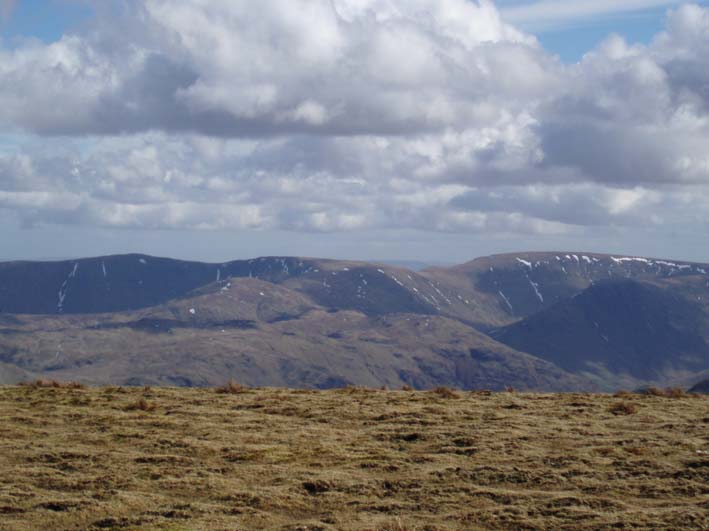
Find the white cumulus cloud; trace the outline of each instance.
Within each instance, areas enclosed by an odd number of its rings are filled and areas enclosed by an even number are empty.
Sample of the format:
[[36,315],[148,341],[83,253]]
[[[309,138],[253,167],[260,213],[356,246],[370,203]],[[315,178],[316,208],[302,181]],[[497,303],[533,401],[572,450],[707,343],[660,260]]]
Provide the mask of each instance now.
[[101,13],[89,28],[46,45],[34,41],[0,52],[0,208],[15,212],[26,226],[49,223],[157,229],[283,229],[295,231],[345,231],[389,228],[505,234],[571,234],[583,227],[703,224],[709,222],[709,54],[709,11],[696,5],[684,5],[668,14],[665,30],[648,45],[632,45],[613,35],[575,65],[563,65],[533,38],[513,27],[490,1],[459,0],[262,0],[255,9],[253,1],[185,0],[181,2],[131,0],[125,9]]

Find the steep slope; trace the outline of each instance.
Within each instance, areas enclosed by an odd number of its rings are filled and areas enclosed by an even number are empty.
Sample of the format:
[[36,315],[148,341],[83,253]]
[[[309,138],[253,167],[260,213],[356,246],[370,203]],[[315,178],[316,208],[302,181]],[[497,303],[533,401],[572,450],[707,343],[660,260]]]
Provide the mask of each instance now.
[[0,362],[0,385],[11,385],[30,380],[37,376],[26,371],[24,371],[13,365]]
[[688,372],[698,372],[709,368],[708,319],[703,307],[681,295],[653,284],[628,280],[598,282],[581,293],[524,320],[492,332],[493,338],[514,348],[531,353],[574,373],[589,373],[606,382],[664,382]]
[[57,262],[12,262],[0,264],[0,311],[17,314],[60,314],[109,312],[150,306],[164,302],[213,281],[218,273],[213,265],[157,258],[140,255],[126,255]]
[[405,384],[423,388],[446,384],[458,387],[503,389],[506,385],[521,389],[552,390],[592,389],[589,381],[569,374],[552,364],[502,345],[463,323],[446,317],[405,313],[372,316],[359,311],[330,309],[287,287],[261,280],[247,278],[226,280],[200,289],[192,295],[140,311],[105,314],[53,316],[20,316],[0,334],[1,361],[46,377],[65,380],[76,379],[92,383],[194,385],[214,385],[232,378],[253,386],[336,387],[348,384],[397,387]]
[[612,279],[655,280],[682,279],[693,276],[700,281],[709,282],[709,265],[645,258],[586,253],[518,253],[480,258],[465,264],[448,268],[434,268],[423,271],[422,275],[450,290],[457,290],[486,308],[487,323],[479,321],[481,325],[498,326],[511,323],[534,314],[581,292],[595,282]]
[[692,393],[705,394],[709,394],[709,379],[706,379],[694,385],[694,386],[688,391]]

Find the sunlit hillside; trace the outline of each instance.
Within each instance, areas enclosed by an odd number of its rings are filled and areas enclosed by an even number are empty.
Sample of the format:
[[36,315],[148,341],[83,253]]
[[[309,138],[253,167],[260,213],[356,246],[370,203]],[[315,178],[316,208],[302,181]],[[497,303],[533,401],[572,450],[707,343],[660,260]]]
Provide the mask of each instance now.
[[5,531],[46,529],[344,531],[561,530],[700,530],[709,527],[709,403],[705,396],[676,393],[674,397],[648,395],[530,394],[451,391],[445,388],[427,392],[366,390],[306,391],[226,387],[219,390],[55,387],[48,386],[0,387],[0,529]]

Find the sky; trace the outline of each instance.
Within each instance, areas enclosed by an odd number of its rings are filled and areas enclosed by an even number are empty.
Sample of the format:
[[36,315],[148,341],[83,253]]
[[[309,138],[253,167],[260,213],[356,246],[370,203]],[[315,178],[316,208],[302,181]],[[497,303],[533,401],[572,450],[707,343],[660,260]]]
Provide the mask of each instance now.
[[583,251],[709,261],[709,3],[647,0],[267,0],[229,0],[0,0],[0,260],[68,258],[134,252],[214,262],[268,255],[458,263],[491,253],[551,250]]

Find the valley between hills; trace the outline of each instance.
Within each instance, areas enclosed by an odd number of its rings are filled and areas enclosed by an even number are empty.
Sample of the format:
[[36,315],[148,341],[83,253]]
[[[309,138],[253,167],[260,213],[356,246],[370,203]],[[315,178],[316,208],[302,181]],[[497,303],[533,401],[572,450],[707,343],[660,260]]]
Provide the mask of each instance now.
[[652,386],[689,388],[709,378],[709,265],[648,258],[582,253],[521,253],[480,258],[466,264],[415,271],[384,264],[286,257],[271,257],[214,264],[181,261],[140,255],[125,255],[56,262],[0,262],[0,383],[11,384],[38,378],[101,385],[215,386],[232,379],[246,385],[322,389],[355,386],[428,389],[443,385],[463,389],[542,391],[611,391]]

